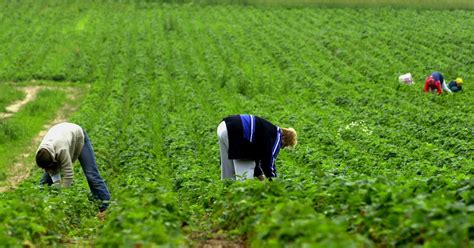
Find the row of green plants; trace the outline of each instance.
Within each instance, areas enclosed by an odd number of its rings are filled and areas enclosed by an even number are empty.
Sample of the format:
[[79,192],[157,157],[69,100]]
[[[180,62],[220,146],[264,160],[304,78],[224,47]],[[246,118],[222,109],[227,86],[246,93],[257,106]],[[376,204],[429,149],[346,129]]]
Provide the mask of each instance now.
[[[15,246],[34,244],[45,246],[83,245],[106,246],[194,246],[209,238],[240,239],[252,247],[313,246],[327,247],[416,246],[472,246],[473,202],[473,120],[469,114],[473,109],[473,97],[467,82],[464,93],[438,96],[422,93],[422,81],[433,69],[445,72],[447,78],[462,76],[466,82],[473,76],[470,37],[473,27],[464,24],[474,18],[470,11],[444,11],[277,8],[266,9],[253,7],[81,2],[69,5],[45,1],[26,6],[14,2],[3,3],[0,28],[9,27],[0,37],[6,44],[0,48],[0,54],[8,54],[5,60],[0,60],[0,79],[17,81],[34,79],[65,80],[92,83],[91,91],[72,120],[85,128],[94,146],[100,170],[112,193],[112,202],[105,223],[95,218],[96,206],[88,198],[88,187],[77,165],[74,188],[58,190],[37,187],[41,170],[35,169],[31,177],[16,190],[0,194],[0,243]],[[277,166],[280,177],[272,182],[221,182],[216,127],[224,116],[238,113],[252,113],[266,118],[278,125],[295,127],[299,135],[299,145],[294,151],[281,151]],[[398,75],[409,71],[415,76],[416,84],[411,87],[397,83]],[[426,33],[430,33],[430,42],[426,41]],[[434,22],[432,15],[441,16]],[[18,48],[19,40],[24,48]]]
[[465,0],[410,0],[412,1],[404,0],[379,0],[375,1],[371,0],[296,0],[292,1],[276,0],[229,0],[234,3],[243,4],[247,4],[269,6],[306,7],[350,7],[363,8],[386,7],[404,8],[427,9],[473,9],[472,2]]
[[[167,146],[174,149],[168,153],[176,156],[176,168],[182,171],[177,178],[178,191],[192,203],[198,203],[190,209],[199,209],[195,227],[203,227],[202,216],[208,216],[225,233],[248,235],[250,244],[257,246],[276,244],[291,244],[297,246],[317,243],[325,247],[328,243],[338,246],[365,246],[373,244],[393,246],[413,244],[465,246],[469,245],[470,207],[472,200],[471,182],[468,176],[472,171],[468,165],[472,162],[469,129],[454,120],[449,121],[450,129],[465,132],[458,141],[465,151],[453,150],[452,144],[441,144],[448,152],[440,154],[447,159],[457,153],[458,171],[438,168],[449,161],[440,162],[437,153],[444,151],[431,145],[439,135],[431,139],[426,133],[414,136],[418,131],[437,132],[429,127],[435,123],[422,117],[437,116],[425,111],[415,114],[419,106],[437,107],[449,113],[450,108],[438,107],[439,101],[431,96],[421,96],[419,90],[400,88],[395,84],[386,87],[380,86],[388,99],[379,99],[367,96],[347,85],[331,83],[331,77],[316,78],[330,85],[328,90],[317,82],[303,82],[305,87],[298,88],[297,84],[284,94],[277,91],[289,89],[281,85],[275,85],[275,89],[279,94],[253,92],[249,94],[238,87],[224,86],[222,91],[206,84],[199,84],[199,90],[195,90],[194,75],[211,75],[214,67],[206,68],[205,63],[193,62],[183,69],[180,64],[187,59],[180,58],[180,54],[172,51],[171,75],[189,75],[174,81],[171,77],[165,79],[175,86],[166,93],[182,100],[181,109],[174,100],[168,111],[181,113],[194,108],[200,109],[187,117],[179,116],[174,118],[181,130],[176,128],[164,133],[176,134],[176,145]],[[218,160],[214,129],[222,115],[234,113],[242,109],[275,119],[284,125],[293,123],[298,130],[302,130],[301,145],[284,160],[282,181],[268,189],[258,183],[243,186],[233,184],[223,190],[222,185],[212,186],[201,183],[211,181],[209,174],[218,175]],[[303,219],[316,221],[303,222],[309,228],[299,227],[291,228],[299,221],[299,208],[306,209]],[[341,226],[320,219],[311,209],[324,213],[334,219]],[[273,208],[280,203],[288,208],[282,219],[278,219],[279,213]],[[458,214],[450,213],[451,204],[459,200],[462,211]],[[198,132],[208,120],[214,120],[207,135]],[[399,124],[407,115],[417,125],[404,127]],[[311,77],[300,69],[304,66],[295,66],[296,75],[303,78]],[[247,55],[236,52],[232,54],[223,54],[222,60]],[[448,239],[437,232],[446,233],[454,232],[457,239]],[[275,116],[275,106],[272,102],[284,103],[278,110],[280,116]],[[286,61],[296,61],[300,54],[296,54],[294,59],[291,55],[284,56]],[[446,185],[446,181],[453,183],[452,187],[443,187],[437,192],[433,192],[441,185]],[[376,92],[378,86],[359,85]],[[453,180],[444,180],[441,174],[454,176]],[[317,68],[328,61],[314,63],[311,68]],[[325,95],[319,99],[313,99],[322,90]],[[186,40],[193,42],[197,37],[191,35]],[[230,47],[230,41],[217,46]],[[381,112],[378,106],[384,106],[387,113]],[[340,72],[327,70],[336,77]],[[327,232],[312,231],[323,227]],[[258,40],[259,34],[248,34]],[[412,99],[414,94],[419,94],[417,101]],[[355,236],[347,238],[347,230]],[[252,83],[245,90],[259,85]],[[272,45],[270,37],[264,44]],[[457,221],[444,222],[451,217]],[[213,63],[220,64],[216,59],[213,55]],[[192,47],[190,42],[182,48]],[[344,97],[339,96],[340,92],[346,92]],[[207,163],[209,157],[213,158],[212,163]],[[441,127],[441,134],[448,130]],[[255,55],[247,58],[262,58]],[[395,120],[386,121],[387,116]],[[386,137],[392,133],[397,137]],[[458,197],[461,190],[464,197]],[[449,198],[443,202],[440,197]],[[270,221],[265,218],[278,218]],[[402,147],[408,143],[413,146]],[[278,70],[271,72],[278,75]]]
[[282,7],[303,8],[301,7],[334,8],[388,8],[386,7],[401,9],[399,8],[420,9],[439,9],[444,10],[463,9],[474,10],[474,4],[468,0],[294,0],[290,1],[284,0],[148,0],[146,1],[136,1],[142,5],[171,4],[182,4],[205,5],[221,5],[223,4],[241,6],[273,7],[277,8]]

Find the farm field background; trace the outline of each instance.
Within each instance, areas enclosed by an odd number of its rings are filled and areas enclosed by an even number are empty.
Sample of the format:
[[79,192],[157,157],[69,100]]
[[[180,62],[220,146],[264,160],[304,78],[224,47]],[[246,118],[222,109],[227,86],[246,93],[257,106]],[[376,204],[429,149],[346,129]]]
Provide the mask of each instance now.
[[14,87],[7,85],[0,85],[0,112],[6,112],[6,107],[11,103],[24,97],[24,93],[20,90],[14,88]]
[[384,7],[420,9],[440,9],[444,10],[449,9],[465,9],[470,10],[474,9],[474,2],[467,0],[290,0],[292,1],[284,0],[169,0],[166,2],[192,3],[217,4],[225,3],[229,4],[263,6],[310,7],[350,7],[363,8]]
[[[35,80],[64,84],[91,85],[88,95],[71,120],[85,128],[94,146],[100,170],[110,189],[113,200],[104,223],[96,219],[96,208],[88,199],[89,190],[79,166],[75,166],[75,185],[69,189],[41,188],[37,186],[41,171],[35,167],[30,177],[15,190],[0,193],[0,243],[9,246],[127,246],[140,245],[197,246],[206,239],[231,240],[254,247],[302,246],[339,247],[383,247],[424,245],[430,247],[472,247],[474,238],[473,153],[474,149],[473,88],[474,14],[468,10],[434,10],[379,8],[374,9],[261,7],[255,6],[144,3],[100,3],[85,1],[67,4],[54,1],[4,2],[0,2],[0,81],[21,84]],[[293,126],[298,132],[299,143],[295,150],[281,152],[277,162],[278,180],[271,182],[221,182],[216,127],[224,116],[238,113],[249,113],[261,116],[281,126]],[[448,80],[463,76],[465,93],[438,96],[422,92],[424,77],[433,71],[441,71]],[[16,139],[7,121],[1,120],[0,149],[8,151],[8,144]],[[399,84],[398,76],[408,72],[414,74],[415,84],[411,86]],[[53,94],[52,101],[64,101],[64,95]]]

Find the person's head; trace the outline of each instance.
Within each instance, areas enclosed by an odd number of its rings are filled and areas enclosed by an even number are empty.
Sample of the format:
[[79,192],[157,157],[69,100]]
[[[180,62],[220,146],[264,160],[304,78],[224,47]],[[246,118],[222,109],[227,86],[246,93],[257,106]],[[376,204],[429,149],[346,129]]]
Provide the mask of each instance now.
[[282,147],[292,147],[296,146],[297,142],[297,134],[294,128],[281,128],[282,132]]
[[462,85],[463,81],[463,79],[461,78],[456,78],[455,82],[459,85]]
[[47,149],[43,148],[41,149],[39,149],[36,155],[36,163],[40,168],[47,169],[52,169],[56,167],[56,163],[55,163],[53,158],[51,154]]

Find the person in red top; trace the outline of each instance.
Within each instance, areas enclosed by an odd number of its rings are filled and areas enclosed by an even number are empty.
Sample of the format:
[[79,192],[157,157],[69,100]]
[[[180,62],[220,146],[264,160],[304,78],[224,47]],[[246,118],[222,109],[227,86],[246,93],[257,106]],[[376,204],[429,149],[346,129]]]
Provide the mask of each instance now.
[[446,86],[443,75],[441,73],[437,72],[433,72],[430,76],[427,77],[425,81],[424,92],[428,92],[436,90],[437,94],[440,95],[443,91],[444,88],[447,92],[451,93],[451,90]]

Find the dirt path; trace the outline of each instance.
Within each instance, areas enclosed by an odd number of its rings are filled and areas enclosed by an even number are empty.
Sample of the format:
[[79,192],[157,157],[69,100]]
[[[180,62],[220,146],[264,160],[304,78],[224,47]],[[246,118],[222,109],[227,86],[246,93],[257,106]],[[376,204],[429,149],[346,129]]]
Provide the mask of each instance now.
[[213,231],[209,230],[210,233],[204,232],[193,232],[187,235],[187,238],[190,243],[187,245],[191,247],[204,248],[244,248],[249,247],[245,243],[243,237],[230,237],[221,234],[217,234]]
[[2,113],[0,113],[0,119],[4,119],[10,117],[17,112],[25,105],[31,101],[35,99],[37,94],[42,87],[40,86],[28,86],[26,87],[22,87],[21,90],[22,90],[26,93],[26,97],[23,100],[17,101],[10,105],[6,107],[6,112]]
[[[29,146],[25,148],[24,152],[18,156],[19,158],[17,162],[16,160],[7,172],[7,179],[0,183],[0,193],[3,192],[14,189],[24,180],[29,177],[32,167],[33,155],[37,147],[49,128],[58,123],[66,121],[70,116],[73,113],[79,108],[78,104],[73,105],[77,98],[85,94],[78,88],[70,87],[64,88],[59,88],[65,90],[68,96],[68,100],[64,106],[60,108],[54,120],[44,125],[42,130],[32,140]],[[32,95],[28,101],[23,100],[24,103],[20,106],[16,107],[16,111],[11,111],[11,114],[18,112],[19,109],[28,102],[33,100],[39,90],[45,88],[53,88],[51,87],[32,86],[34,87],[26,87],[29,91],[28,92]]]
[[241,248],[245,247],[243,243],[240,241],[235,241],[220,239],[211,239],[203,241],[196,246],[199,248]]

